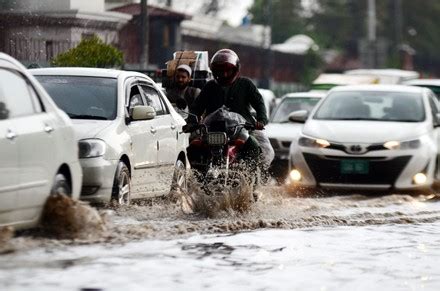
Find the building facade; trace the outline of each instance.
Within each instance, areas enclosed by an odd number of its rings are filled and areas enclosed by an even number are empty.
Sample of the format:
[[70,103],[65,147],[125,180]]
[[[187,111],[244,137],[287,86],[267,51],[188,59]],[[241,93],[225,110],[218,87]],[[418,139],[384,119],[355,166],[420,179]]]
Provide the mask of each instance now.
[[35,64],[46,67],[55,56],[76,46],[83,38],[96,35],[109,44],[119,44],[118,30],[131,19],[130,15],[114,12],[105,12],[104,7],[104,0],[28,0],[12,1],[0,0],[0,50],[14,57],[26,65]]

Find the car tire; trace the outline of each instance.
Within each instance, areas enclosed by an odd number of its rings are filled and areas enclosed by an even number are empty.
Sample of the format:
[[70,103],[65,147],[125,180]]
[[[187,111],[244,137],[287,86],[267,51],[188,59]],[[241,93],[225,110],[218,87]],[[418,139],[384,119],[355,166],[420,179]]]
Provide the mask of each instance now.
[[128,168],[124,162],[119,162],[116,172],[113,185],[112,192],[111,203],[118,206],[125,205],[130,205],[131,199],[131,180],[130,173]]
[[71,189],[69,182],[65,175],[61,173],[57,173],[54,179],[53,185],[51,189],[50,195],[60,195],[64,194],[65,195],[70,196],[72,192]]
[[174,191],[186,192],[188,188],[187,179],[187,175],[186,166],[184,162],[180,159],[178,159],[175,164],[173,176],[171,186],[171,193],[176,192]]

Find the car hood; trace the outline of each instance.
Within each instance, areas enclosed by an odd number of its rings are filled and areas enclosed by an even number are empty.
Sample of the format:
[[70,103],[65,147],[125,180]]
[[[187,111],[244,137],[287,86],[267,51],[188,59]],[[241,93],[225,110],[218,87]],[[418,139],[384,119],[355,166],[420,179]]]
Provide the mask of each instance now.
[[427,123],[413,123],[391,122],[369,121],[341,121],[315,120],[311,119],[306,122],[303,130],[303,134],[316,138],[320,138],[335,142],[340,142],[375,143],[379,143],[396,140],[397,141],[403,141],[412,139],[427,133],[428,129]]
[[265,132],[268,138],[280,140],[285,141],[290,141],[300,134],[302,127],[303,129],[303,124],[297,123],[270,123],[265,126]]
[[111,124],[113,122],[110,120],[88,120],[72,119],[73,124],[77,138],[78,140],[90,138],[94,138],[101,132]]

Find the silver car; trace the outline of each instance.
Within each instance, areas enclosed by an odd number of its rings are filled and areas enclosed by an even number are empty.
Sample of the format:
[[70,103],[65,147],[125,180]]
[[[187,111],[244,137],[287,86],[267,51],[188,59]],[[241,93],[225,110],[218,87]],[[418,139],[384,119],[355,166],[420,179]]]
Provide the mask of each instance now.
[[186,187],[185,170],[187,166],[186,151],[188,139],[186,134],[181,134],[181,129],[185,122],[173,108],[158,86],[148,77],[141,73],[117,70],[88,68],[48,68],[31,70],[32,74],[39,80],[56,102],[73,120],[80,146],[80,161],[84,174],[81,199],[99,202],[108,202],[112,200],[121,205],[129,204],[131,199],[167,194],[172,184],[176,187]]
[[289,149],[292,141],[299,135],[303,125],[289,121],[289,114],[298,110],[307,110],[310,112],[321,98],[325,96],[325,92],[299,92],[297,93],[288,93],[281,98],[281,101],[275,109],[266,128],[266,133],[275,152],[275,157],[272,163],[270,171],[277,178],[281,181],[285,179],[288,173],[289,161]]
[[8,55],[0,53],[0,226],[11,225],[20,228],[36,225],[41,217],[43,206],[50,193],[64,193],[78,199],[80,193],[82,172],[78,159],[78,145],[76,141],[72,123],[68,116],[55,105],[41,85],[26,70],[20,63]]

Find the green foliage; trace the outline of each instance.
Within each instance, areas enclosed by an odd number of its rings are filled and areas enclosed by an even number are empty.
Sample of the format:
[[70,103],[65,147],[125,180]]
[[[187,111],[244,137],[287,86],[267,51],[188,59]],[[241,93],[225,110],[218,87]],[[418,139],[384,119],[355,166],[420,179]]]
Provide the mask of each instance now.
[[324,62],[319,53],[312,50],[309,50],[304,59],[304,65],[302,73],[300,78],[300,82],[306,86],[310,86],[312,83],[318,76],[320,72],[320,68],[323,66]]
[[[358,45],[359,41],[367,37],[367,0],[319,0],[307,1],[311,6],[303,7],[300,0],[255,0],[249,11],[253,16],[253,22],[257,24],[269,24],[272,20],[272,43],[281,43],[294,34],[305,34],[313,38],[321,49],[332,49],[341,51],[350,56],[354,57],[359,56]],[[399,0],[376,0],[376,19],[377,27],[376,34],[378,39],[386,40],[388,47],[388,57],[387,64],[399,67],[399,44],[407,44],[416,50],[415,61],[418,68],[429,68],[440,73],[440,55],[438,51],[440,44],[439,22],[440,8],[440,1],[434,0],[415,1],[411,0],[401,0],[402,24],[399,26],[398,7]]]
[[266,24],[272,23],[272,43],[281,43],[291,36],[296,34],[303,33],[305,25],[303,18],[299,16],[301,12],[301,1],[266,0],[255,0],[249,11],[253,17],[253,22],[259,24]]
[[74,66],[77,67],[87,67],[110,68],[123,66],[123,53],[119,50],[111,45],[105,44],[98,36],[92,36],[94,37],[84,39],[75,47],[64,53],[60,54],[52,60],[52,65],[62,67]]

